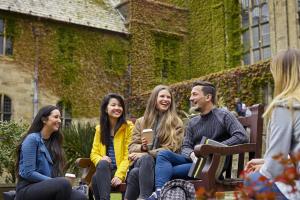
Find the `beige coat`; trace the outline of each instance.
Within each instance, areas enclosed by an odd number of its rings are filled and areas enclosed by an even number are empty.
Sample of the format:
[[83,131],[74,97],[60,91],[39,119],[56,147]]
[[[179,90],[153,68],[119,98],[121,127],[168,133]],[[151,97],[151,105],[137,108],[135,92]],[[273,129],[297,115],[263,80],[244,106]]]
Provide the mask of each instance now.
[[[129,154],[132,153],[142,153],[141,149],[142,143],[141,139],[142,135],[142,129],[143,117],[140,118],[135,121],[135,126],[133,130],[132,137],[132,141],[129,146]],[[160,142],[160,146],[162,147],[156,149],[150,150],[148,153],[155,157],[158,152],[162,150],[170,150],[174,152],[178,152],[180,149],[184,135],[183,124],[181,120],[180,123],[177,124],[176,131],[176,137],[177,145],[175,146],[168,146],[168,144],[163,144],[165,143]]]

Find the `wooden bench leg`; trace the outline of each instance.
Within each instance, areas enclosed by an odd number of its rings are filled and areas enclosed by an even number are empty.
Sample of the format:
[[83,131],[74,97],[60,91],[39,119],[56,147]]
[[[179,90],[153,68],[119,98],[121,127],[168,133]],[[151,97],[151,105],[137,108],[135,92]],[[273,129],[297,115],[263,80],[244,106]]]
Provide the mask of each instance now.
[[89,200],[94,200],[93,193],[91,189],[89,189]]

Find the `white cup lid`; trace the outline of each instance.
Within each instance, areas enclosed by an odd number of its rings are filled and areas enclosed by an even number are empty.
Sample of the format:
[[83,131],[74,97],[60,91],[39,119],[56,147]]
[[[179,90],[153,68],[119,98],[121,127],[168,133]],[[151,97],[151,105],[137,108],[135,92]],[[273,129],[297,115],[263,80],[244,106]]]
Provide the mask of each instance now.
[[76,178],[76,175],[71,173],[67,173],[66,172],[65,177]]
[[143,129],[142,133],[143,131],[143,133],[146,132],[153,132],[153,130],[151,129]]

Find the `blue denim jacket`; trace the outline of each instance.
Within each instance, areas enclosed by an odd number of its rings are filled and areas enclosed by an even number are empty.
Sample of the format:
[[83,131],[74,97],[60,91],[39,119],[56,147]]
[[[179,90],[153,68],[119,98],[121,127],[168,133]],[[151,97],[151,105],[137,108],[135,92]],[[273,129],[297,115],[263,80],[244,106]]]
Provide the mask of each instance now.
[[38,182],[49,179],[51,178],[53,163],[50,154],[47,149],[41,137],[41,133],[33,133],[28,135],[25,139],[22,144],[20,155],[19,170],[19,174],[21,177],[29,182]]

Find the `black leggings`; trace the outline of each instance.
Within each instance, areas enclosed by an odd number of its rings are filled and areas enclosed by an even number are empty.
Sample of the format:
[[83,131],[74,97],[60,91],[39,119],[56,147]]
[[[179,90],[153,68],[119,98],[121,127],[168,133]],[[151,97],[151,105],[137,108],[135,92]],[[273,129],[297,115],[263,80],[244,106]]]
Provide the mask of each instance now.
[[101,160],[97,165],[96,169],[96,173],[93,175],[92,180],[92,187],[95,200],[110,200],[111,184],[111,180],[113,177],[116,171],[116,169],[111,169],[111,164],[104,160]]
[[155,164],[154,159],[151,155],[147,154],[137,160],[134,164],[134,168],[130,171],[128,172],[127,181],[127,186],[125,194],[125,199],[130,200],[136,200],[137,198],[144,199],[145,199],[151,195],[153,191],[154,185],[154,166]]
[[84,194],[81,193],[72,189],[70,182],[65,178],[63,177],[55,177],[57,178],[50,179],[29,185],[24,188],[20,189],[17,193],[16,198],[16,200],[42,200],[40,199],[47,200],[87,200],[87,199]]

